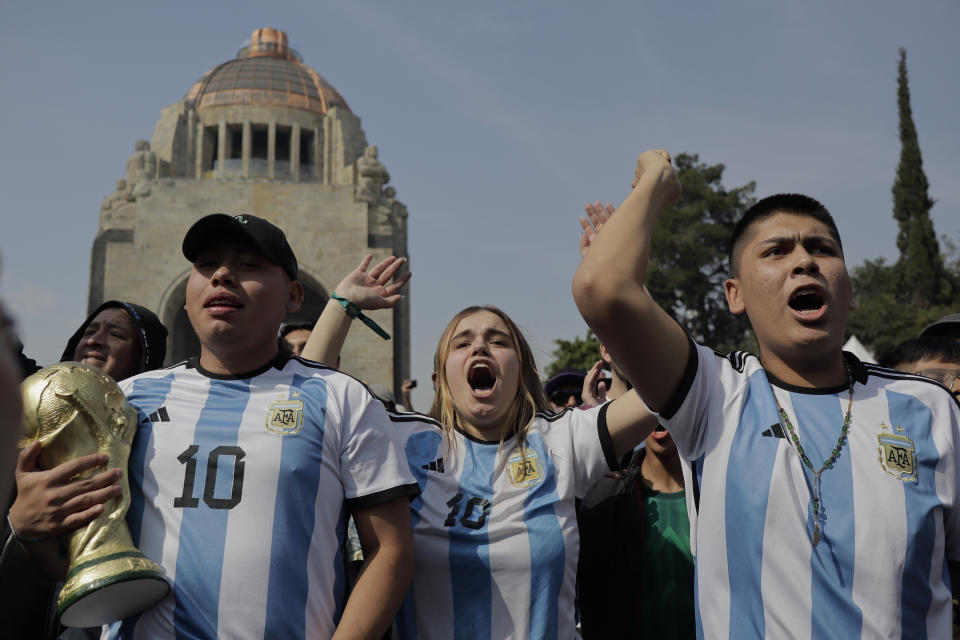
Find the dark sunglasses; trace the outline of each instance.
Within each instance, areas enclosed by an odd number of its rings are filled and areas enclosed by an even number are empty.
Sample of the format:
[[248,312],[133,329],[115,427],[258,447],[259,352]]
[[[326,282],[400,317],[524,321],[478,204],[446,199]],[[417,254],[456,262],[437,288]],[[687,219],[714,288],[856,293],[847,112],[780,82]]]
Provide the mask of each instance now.
[[581,390],[558,389],[552,392],[549,397],[552,403],[561,406],[566,406],[567,402],[572,395],[575,399],[577,405],[582,404]]

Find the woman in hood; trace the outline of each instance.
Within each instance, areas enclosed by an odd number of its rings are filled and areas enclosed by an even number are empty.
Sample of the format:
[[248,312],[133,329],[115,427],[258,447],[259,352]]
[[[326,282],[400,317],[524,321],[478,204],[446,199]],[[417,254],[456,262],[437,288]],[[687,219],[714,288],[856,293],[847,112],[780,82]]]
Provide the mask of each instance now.
[[102,370],[118,382],[134,375],[162,367],[165,355],[167,330],[154,313],[141,306],[117,300],[110,300],[99,306],[70,338],[60,360],[81,362]]
[[[16,470],[18,494],[8,513],[8,522],[16,533],[8,537],[6,547],[22,546],[32,555],[35,547],[56,547],[58,535],[85,524],[99,515],[103,508],[101,503],[119,493],[119,469],[110,469],[80,480],[76,476],[102,465],[99,454],[78,458],[46,471],[35,468],[41,447],[35,443],[21,451]],[[118,382],[134,375],[162,367],[166,349],[167,330],[154,313],[142,306],[111,299],[99,306],[80,326],[67,342],[60,361],[80,361],[101,370]],[[20,592],[15,606],[5,621],[10,631],[23,637],[51,637],[55,634],[54,623],[46,614],[55,593],[54,584],[37,573],[33,561],[7,548],[0,578],[0,584],[16,583]],[[93,489],[99,503],[78,505],[79,494]],[[63,573],[64,565],[49,566],[40,560],[47,572],[56,575]],[[21,355],[21,363],[28,362],[33,366],[24,369],[25,375],[40,368]],[[64,512],[72,514],[60,525],[55,524]],[[10,544],[14,539],[20,541],[20,545]]]

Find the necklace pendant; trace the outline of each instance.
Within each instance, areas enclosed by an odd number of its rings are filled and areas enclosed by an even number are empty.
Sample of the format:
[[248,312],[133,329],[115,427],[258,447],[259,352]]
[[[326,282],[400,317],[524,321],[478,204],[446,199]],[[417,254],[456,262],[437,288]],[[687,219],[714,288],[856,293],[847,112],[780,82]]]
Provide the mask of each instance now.
[[814,547],[818,546],[819,543],[821,539],[821,535],[819,531],[818,530],[814,532],[812,539],[812,543]]

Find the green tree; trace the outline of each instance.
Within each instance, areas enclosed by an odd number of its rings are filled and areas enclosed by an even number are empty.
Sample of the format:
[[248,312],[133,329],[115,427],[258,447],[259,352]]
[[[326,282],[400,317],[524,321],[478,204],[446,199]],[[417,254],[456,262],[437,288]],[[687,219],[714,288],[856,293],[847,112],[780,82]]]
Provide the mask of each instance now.
[[848,336],[853,334],[879,358],[902,341],[916,337],[923,328],[942,316],[956,312],[950,305],[935,305],[924,308],[913,306],[909,300],[909,293],[900,286],[900,277],[897,266],[886,264],[883,257],[856,267],[852,273],[854,289],[859,306],[850,316],[847,329]]
[[551,354],[555,360],[545,369],[547,377],[553,376],[561,369],[565,367],[571,367],[586,371],[600,358],[600,343],[598,339],[589,329],[583,338],[577,337],[572,340],[555,339],[556,348]]
[[904,294],[899,284],[900,276],[896,266],[887,264],[883,257],[854,268],[851,274],[858,307],[850,316],[847,329],[848,335],[853,334],[866,346],[879,356],[904,340],[916,336],[922,326],[918,329],[915,310],[903,303]]
[[[960,263],[941,252],[929,213],[934,203],[928,193],[929,185],[923,169],[916,128],[912,116],[906,64],[906,51],[900,48],[898,76],[899,135],[901,142],[901,153],[893,188],[893,214],[898,223],[897,245],[900,253],[899,261],[889,266],[883,258],[866,262],[852,271],[853,284],[859,307],[851,315],[848,325],[848,334],[854,334],[879,357],[904,340],[916,337],[922,328],[939,317],[955,311],[951,306],[954,293],[960,290]],[[956,249],[952,242],[945,238],[947,250],[955,259]]]
[[698,342],[723,351],[753,347],[752,335],[745,315],[735,316],[728,311],[722,282],[729,277],[728,248],[731,234],[736,222],[753,203],[754,182],[727,191],[721,184],[724,165],[701,163],[697,154],[679,154],[673,159],[683,188],[681,199],[662,213],[652,240],[652,251],[647,279],[647,286],[653,298],[679,321]]
[[893,214],[899,225],[897,244],[901,256],[897,265],[899,279],[909,292],[911,304],[922,309],[950,301],[952,287],[945,270],[937,239],[929,213],[934,204],[928,193],[929,186],[923,167],[916,128],[912,116],[906,64],[906,51],[901,47],[898,69],[899,136],[901,143],[901,153],[893,188]]

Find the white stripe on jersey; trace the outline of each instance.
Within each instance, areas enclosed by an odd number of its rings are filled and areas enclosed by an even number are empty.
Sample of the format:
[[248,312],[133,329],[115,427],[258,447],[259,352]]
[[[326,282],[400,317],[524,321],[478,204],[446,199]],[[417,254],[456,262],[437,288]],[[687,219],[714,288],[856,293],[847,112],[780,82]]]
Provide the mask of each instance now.
[[512,439],[503,444],[478,442],[455,431],[451,448],[438,424],[409,418],[395,423],[402,436],[410,469],[420,484],[422,494],[411,502],[417,563],[413,587],[397,619],[399,637],[428,639],[573,638],[575,633],[574,588],[579,542],[573,501],[609,469],[606,462],[613,453],[604,451],[598,431],[606,429],[602,408],[566,411],[558,417],[537,415],[529,431],[527,461],[521,461]]
[[[378,501],[408,495],[416,490],[383,407],[360,383],[331,369],[308,365],[296,359],[279,359],[247,380],[214,379],[186,365],[140,375],[121,384],[133,404],[139,408],[141,421],[129,462],[133,501],[127,518],[136,544],[165,569],[175,588],[161,604],[106,631],[105,638],[170,638],[184,634],[208,637],[328,638],[342,613],[344,578],[339,552],[345,528],[344,499]],[[146,417],[162,408],[164,419],[152,422]]]
[[708,637],[949,637],[951,595],[945,568],[946,557],[960,561],[960,514],[957,510],[960,409],[943,387],[925,379],[851,361],[856,381],[848,438],[833,466],[821,473],[821,544],[811,545],[813,472],[803,465],[778,415],[777,400],[787,413],[812,464],[818,470],[837,443],[848,399],[847,389],[813,390],[771,384],[756,357],[737,354],[728,358],[699,347],[695,376],[681,383],[679,410],[664,422],[683,457],[702,460],[700,513],[690,513],[697,563],[698,634]]

